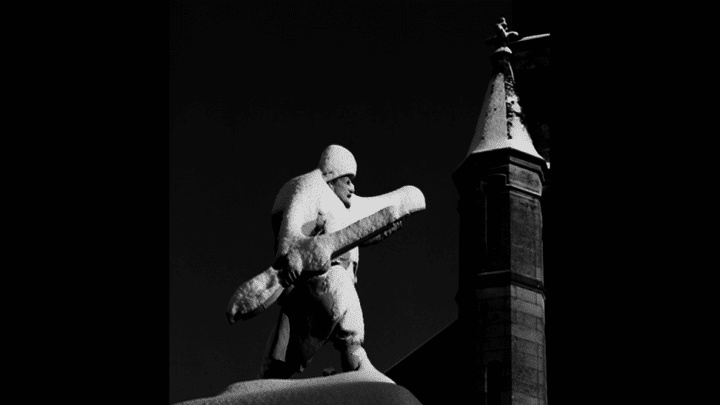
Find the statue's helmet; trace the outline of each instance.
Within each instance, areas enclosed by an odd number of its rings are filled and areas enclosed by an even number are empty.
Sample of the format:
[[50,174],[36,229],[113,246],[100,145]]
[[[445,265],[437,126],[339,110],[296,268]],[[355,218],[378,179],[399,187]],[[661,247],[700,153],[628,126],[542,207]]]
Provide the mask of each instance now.
[[357,170],[357,164],[355,159],[351,152],[345,148],[334,144],[327,147],[322,153],[318,167],[321,170],[323,178],[326,182],[330,181],[342,176],[349,175],[353,178],[355,177]]

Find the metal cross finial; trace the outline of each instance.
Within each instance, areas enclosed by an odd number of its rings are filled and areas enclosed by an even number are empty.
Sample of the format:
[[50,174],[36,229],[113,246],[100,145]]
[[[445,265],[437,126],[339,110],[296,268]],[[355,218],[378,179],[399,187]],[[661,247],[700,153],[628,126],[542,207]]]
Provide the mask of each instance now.
[[512,31],[507,31],[507,24],[505,18],[500,18],[495,27],[495,35],[489,38],[485,41],[487,45],[495,46],[496,50],[499,50],[503,48],[507,48],[508,44],[515,41],[519,36],[518,32]]

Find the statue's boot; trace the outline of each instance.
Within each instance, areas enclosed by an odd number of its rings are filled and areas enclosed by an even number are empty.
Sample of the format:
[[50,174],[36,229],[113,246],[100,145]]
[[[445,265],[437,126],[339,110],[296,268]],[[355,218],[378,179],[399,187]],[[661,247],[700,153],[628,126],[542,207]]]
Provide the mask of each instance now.
[[369,360],[366,352],[362,346],[358,345],[352,345],[347,347],[347,349],[342,352],[341,357],[341,364],[343,371],[354,371],[360,369],[364,362],[369,366]]

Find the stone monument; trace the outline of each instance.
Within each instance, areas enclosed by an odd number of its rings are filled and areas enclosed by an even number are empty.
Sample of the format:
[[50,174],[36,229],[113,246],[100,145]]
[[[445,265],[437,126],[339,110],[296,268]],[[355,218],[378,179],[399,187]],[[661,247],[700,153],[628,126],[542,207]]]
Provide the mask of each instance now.
[[409,186],[375,197],[356,196],[353,181],[357,171],[355,159],[351,152],[339,145],[330,145],[323,152],[318,166],[315,170],[292,179],[283,186],[277,196],[272,211],[272,221],[276,239],[276,261],[270,268],[240,286],[233,295],[227,309],[228,320],[233,323],[238,319],[248,319],[261,313],[276,301],[282,306],[276,329],[272,335],[261,374],[262,378],[288,378],[304,369],[318,350],[329,341],[340,352],[342,369],[346,372],[359,370],[362,363],[372,367],[362,344],[364,340],[364,322],[359,300],[355,287],[360,246],[368,246],[379,242],[401,227],[402,219],[411,213],[425,208],[424,196],[417,188]]

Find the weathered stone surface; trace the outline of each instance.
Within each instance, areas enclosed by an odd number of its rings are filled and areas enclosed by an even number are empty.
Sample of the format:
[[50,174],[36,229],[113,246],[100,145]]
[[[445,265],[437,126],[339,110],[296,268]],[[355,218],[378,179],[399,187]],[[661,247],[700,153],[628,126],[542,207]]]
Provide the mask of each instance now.
[[544,311],[542,306],[536,305],[517,299],[512,302],[511,308],[516,311],[528,314],[537,317],[544,317]]
[[515,391],[513,396],[512,405],[540,405],[538,399],[538,398]]
[[513,381],[513,387],[514,392],[524,394],[528,396],[536,398],[540,396],[539,388],[539,384],[528,384],[521,382],[517,381]]
[[513,293],[513,297],[516,297],[531,304],[535,304],[538,302],[538,298],[540,294],[534,291],[532,291],[522,287],[513,285],[511,288]]
[[[538,377],[538,371],[529,367],[518,364],[513,364],[512,369],[512,375],[513,383],[514,387],[519,387],[518,383],[521,383],[527,386],[533,387],[537,387]],[[531,392],[534,392],[538,389],[531,389]]]
[[512,271],[534,279],[542,280],[542,225],[541,206],[539,200],[522,195],[513,193],[510,198],[511,208],[511,231],[511,257]]
[[538,356],[538,344],[536,343],[513,336],[512,339],[512,344],[513,350],[512,354],[514,355],[519,352],[533,355]]
[[538,173],[516,165],[509,165],[509,175],[508,177],[510,185],[538,196],[541,196],[542,192],[542,182],[539,174]]
[[531,341],[538,344],[542,344],[544,339],[543,335],[535,330],[527,328],[526,326],[515,324],[511,325],[511,331],[512,335],[525,340]]
[[526,327],[537,330],[537,321],[539,317],[515,310],[513,310],[512,313],[513,323],[515,323],[526,326]]
[[537,370],[541,370],[540,366],[542,365],[541,360],[536,356],[531,355],[527,354],[525,354],[521,356],[518,356],[518,363],[523,365]]

